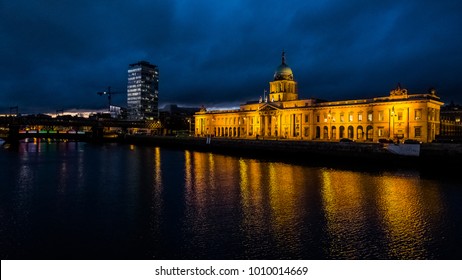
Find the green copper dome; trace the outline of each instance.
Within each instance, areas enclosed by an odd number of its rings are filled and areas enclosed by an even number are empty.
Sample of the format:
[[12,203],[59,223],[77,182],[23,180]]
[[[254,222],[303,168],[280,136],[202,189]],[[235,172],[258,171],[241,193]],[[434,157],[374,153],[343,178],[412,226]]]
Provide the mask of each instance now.
[[294,80],[293,75],[292,69],[285,63],[285,53],[283,50],[282,55],[282,62],[280,66],[276,69],[274,76],[274,80]]

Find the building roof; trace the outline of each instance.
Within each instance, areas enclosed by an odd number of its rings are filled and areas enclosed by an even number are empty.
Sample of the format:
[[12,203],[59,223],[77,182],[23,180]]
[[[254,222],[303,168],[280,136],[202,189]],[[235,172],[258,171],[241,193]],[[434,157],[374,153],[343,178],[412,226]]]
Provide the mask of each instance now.
[[285,57],[285,53],[283,50],[282,55],[282,61],[281,65],[277,68],[274,74],[274,80],[294,80],[293,75],[292,69],[286,64]]

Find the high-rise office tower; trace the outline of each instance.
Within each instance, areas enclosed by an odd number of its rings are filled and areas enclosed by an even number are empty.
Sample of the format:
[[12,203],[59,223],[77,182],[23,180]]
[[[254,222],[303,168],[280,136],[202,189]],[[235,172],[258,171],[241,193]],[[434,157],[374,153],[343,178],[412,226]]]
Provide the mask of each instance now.
[[141,61],[129,65],[128,74],[127,97],[128,115],[131,120],[151,120],[158,119],[159,114],[158,107],[159,70],[157,66],[145,61]]

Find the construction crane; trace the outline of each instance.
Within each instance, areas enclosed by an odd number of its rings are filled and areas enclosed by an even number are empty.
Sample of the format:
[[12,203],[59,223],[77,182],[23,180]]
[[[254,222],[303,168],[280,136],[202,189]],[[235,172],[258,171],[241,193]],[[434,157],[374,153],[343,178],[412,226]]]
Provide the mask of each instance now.
[[111,104],[111,99],[112,95],[116,94],[120,94],[124,92],[111,91],[111,87],[109,86],[107,91],[105,91],[97,92],[97,94],[101,96],[106,95],[108,96],[109,111],[110,110],[112,103]]

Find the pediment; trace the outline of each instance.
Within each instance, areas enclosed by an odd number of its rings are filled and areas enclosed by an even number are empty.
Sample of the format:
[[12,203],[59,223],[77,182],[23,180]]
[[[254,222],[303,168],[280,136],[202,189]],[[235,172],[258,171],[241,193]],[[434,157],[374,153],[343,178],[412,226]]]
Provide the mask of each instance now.
[[275,105],[268,103],[266,103],[259,107],[259,111],[271,111],[280,110],[280,108]]

